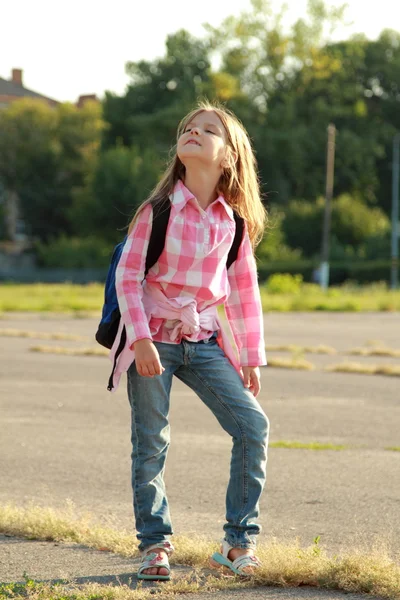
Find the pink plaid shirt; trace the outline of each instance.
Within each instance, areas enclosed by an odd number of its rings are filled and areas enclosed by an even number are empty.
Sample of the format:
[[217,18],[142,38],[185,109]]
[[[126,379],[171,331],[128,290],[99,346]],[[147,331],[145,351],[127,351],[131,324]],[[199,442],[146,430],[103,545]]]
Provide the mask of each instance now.
[[128,351],[135,341],[145,338],[168,343],[180,343],[182,338],[192,341],[197,341],[207,338],[220,327],[216,309],[218,305],[223,304],[238,352],[240,366],[260,366],[266,364],[261,301],[258,285],[256,264],[246,227],[236,261],[226,270],[226,261],[235,234],[235,222],[232,209],[221,195],[204,211],[191,192],[179,180],[170,196],[171,210],[164,249],[158,261],[149,271],[144,281],[145,262],[152,224],[152,208],[149,204],[141,211],[125,244],[116,272],[116,289],[121,315],[121,321],[126,327]]

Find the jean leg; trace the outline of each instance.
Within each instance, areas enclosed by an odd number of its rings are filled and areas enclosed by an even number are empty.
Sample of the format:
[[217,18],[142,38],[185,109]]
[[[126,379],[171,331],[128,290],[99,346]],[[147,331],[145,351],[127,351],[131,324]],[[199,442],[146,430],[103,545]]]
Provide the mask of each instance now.
[[216,342],[205,344],[190,344],[183,342],[188,348],[185,364],[176,371],[175,375],[193,389],[201,399],[211,410],[225,431],[231,435],[233,441],[229,481],[226,498],[226,511],[225,538],[231,546],[245,548],[254,547],[256,538],[262,528],[255,522],[259,514],[259,501],[266,479],[267,452],[269,429],[269,421],[257,400],[249,390],[245,388],[241,378]]
[[179,345],[155,343],[165,370],[161,375],[151,378],[138,375],[135,363],[130,366],[127,374],[128,396],[131,407],[132,481],[133,501],[139,550],[143,550],[150,545],[166,541],[173,532],[164,481],[165,463],[170,442],[169,409],[170,395],[173,373],[179,365]]

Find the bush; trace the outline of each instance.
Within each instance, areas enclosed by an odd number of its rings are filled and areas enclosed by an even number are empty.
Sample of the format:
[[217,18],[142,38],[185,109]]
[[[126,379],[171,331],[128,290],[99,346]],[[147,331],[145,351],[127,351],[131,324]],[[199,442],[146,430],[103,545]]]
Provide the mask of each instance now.
[[384,235],[390,228],[390,223],[388,218],[382,210],[378,207],[369,207],[359,198],[350,196],[349,194],[343,194],[333,201],[332,206],[332,231],[336,236],[339,242],[344,245],[358,246],[363,243],[372,236],[379,236]]
[[308,260],[300,259],[302,260],[268,261],[264,261],[258,265],[258,273],[260,282],[265,282],[271,275],[284,273],[293,275],[300,274],[304,281],[313,281],[313,272],[319,265],[319,261],[315,260]]
[[[368,260],[348,260],[344,261],[332,261],[330,264],[330,285],[337,285],[349,280],[353,280],[362,283],[370,283],[380,281],[384,281],[388,282],[390,279],[390,260],[378,260],[374,261]],[[298,261],[274,261],[266,262],[258,266],[259,281],[264,282],[271,276],[275,274],[282,274],[301,275],[303,280],[307,282],[315,281],[314,276],[314,272],[320,265],[319,260],[300,260]]]
[[282,223],[282,229],[286,240],[291,248],[301,248],[305,256],[311,257],[319,254],[321,247],[324,203],[323,199],[319,199],[315,202],[310,202],[302,200],[292,200],[285,211],[285,216]]
[[[390,225],[389,220],[380,208],[367,206],[361,199],[344,194],[332,201],[331,236],[331,258],[340,259],[346,256],[362,256],[363,245],[372,238],[380,239],[389,233]],[[324,210],[324,201],[321,197],[315,202],[300,200],[293,200],[289,204],[282,222],[282,229],[285,239],[291,248],[301,248],[305,257],[320,256],[322,240],[322,230]],[[379,258],[375,256],[368,255],[372,258]]]
[[52,240],[47,244],[39,242],[35,243],[35,248],[38,265],[42,267],[55,268],[98,268],[107,267],[110,262],[113,249],[113,245],[100,239],[94,237],[80,238],[62,236]]
[[268,225],[265,231],[264,237],[257,248],[257,256],[261,261],[280,260],[294,261],[301,258],[302,253],[300,249],[295,249],[291,248],[287,245],[285,236],[282,228],[282,224],[285,217],[283,212],[276,207],[272,207],[270,211]]
[[369,237],[365,242],[364,248],[365,258],[373,260],[382,259],[387,260],[391,255],[391,233],[392,232],[388,231],[384,234],[377,234]]
[[294,275],[287,273],[280,274],[278,273],[269,277],[266,283],[266,288],[269,293],[286,293],[295,294],[299,293],[302,285],[303,279],[302,275],[298,274]]

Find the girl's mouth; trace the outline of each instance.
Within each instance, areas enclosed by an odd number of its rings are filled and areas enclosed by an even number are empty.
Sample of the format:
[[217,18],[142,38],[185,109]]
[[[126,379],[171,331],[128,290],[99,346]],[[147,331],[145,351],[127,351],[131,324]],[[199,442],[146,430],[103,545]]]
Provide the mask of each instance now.
[[187,141],[185,145],[192,144],[199,145],[200,147],[200,143],[193,139],[191,139]]

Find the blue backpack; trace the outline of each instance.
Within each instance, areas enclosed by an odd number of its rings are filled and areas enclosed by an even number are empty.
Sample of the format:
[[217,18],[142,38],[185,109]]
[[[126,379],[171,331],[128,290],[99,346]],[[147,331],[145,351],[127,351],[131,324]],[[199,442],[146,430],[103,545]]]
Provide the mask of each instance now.
[[[109,349],[113,346],[118,330],[121,318],[116,291],[115,282],[116,269],[120,259],[127,237],[114,248],[105,284],[105,296],[101,319],[95,336],[96,342]],[[171,201],[167,198],[154,208],[152,227],[146,259],[144,276],[146,276],[149,270],[157,261],[163,251],[171,208]],[[244,220],[234,212],[236,227],[234,239],[227,260],[227,270],[236,259],[243,236]],[[120,343],[115,354],[113,367],[107,388],[110,392],[113,388],[113,378],[118,358],[125,346],[126,340],[125,326],[122,331]]]

